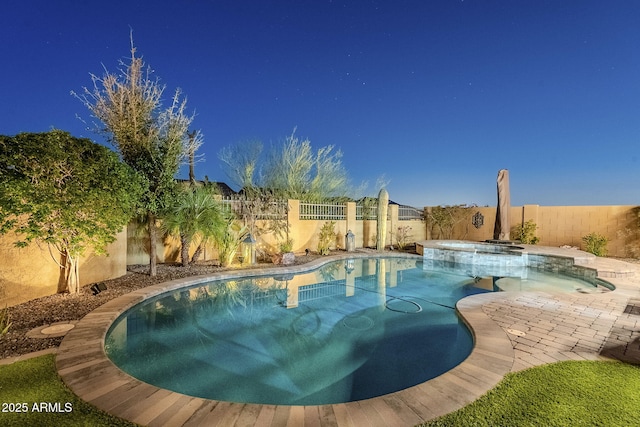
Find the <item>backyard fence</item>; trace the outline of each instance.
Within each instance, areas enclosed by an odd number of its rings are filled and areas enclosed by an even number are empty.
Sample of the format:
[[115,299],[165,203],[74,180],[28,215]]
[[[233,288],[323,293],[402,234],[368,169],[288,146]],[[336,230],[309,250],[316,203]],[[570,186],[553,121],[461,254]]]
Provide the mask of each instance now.
[[240,218],[245,218],[249,216],[256,220],[278,220],[287,218],[288,210],[288,202],[285,200],[276,200],[268,198],[262,198],[258,197],[252,198],[238,196],[236,197],[225,197],[220,200],[223,210],[228,213],[232,213]]
[[314,203],[300,202],[300,208],[299,219],[304,220],[342,220],[346,219],[346,205],[343,203]]
[[356,204],[356,220],[371,220],[377,218],[377,205],[370,205]]
[[[601,234],[608,239],[607,248],[611,257],[640,257],[640,207],[631,205],[601,206],[551,206],[525,205],[511,207],[510,214],[511,225],[516,225],[531,221],[536,225],[535,236],[539,238],[538,245],[557,246],[567,245],[584,248],[583,237],[591,233]],[[376,225],[377,207],[372,200],[332,204],[301,203],[296,200],[283,201],[270,198],[252,202],[243,197],[221,199],[224,209],[245,221],[255,212],[255,221],[287,221],[288,236],[294,243],[294,252],[304,253],[305,249],[316,250],[320,231],[327,220],[335,220],[336,247],[345,248],[345,234],[350,230],[355,236],[356,248],[375,246],[377,229]],[[0,306],[17,304],[30,299],[55,293],[59,276],[59,267],[51,258],[46,248],[33,244],[25,248],[16,248],[13,243],[18,237],[10,233],[0,236],[0,251],[3,255],[3,261],[0,265]],[[79,265],[81,284],[92,283],[126,274],[127,265],[148,263],[148,238],[137,235],[134,224],[119,233],[116,240],[107,247],[108,258],[89,253],[80,259]],[[391,204],[389,208],[388,226],[389,244],[396,245],[400,239],[405,242],[442,238],[434,227],[433,219],[423,219],[423,210],[404,205]],[[493,225],[496,212],[495,207],[473,207],[468,218],[453,227],[451,238],[484,241],[493,237]],[[179,239],[164,239],[157,246],[158,262],[175,262],[179,256]],[[259,244],[264,251],[276,250],[283,239],[272,232],[260,236]],[[216,248],[205,248],[202,260],[216,259]],[[263,222],[258,224],[264,230],[273,224]],[[425,213],[433,210],[427,206]]]
[[399,205],[398,212],[398,220],[402,221],[413,220],[425,220],[424,213],[424,208],[421,209],[405,205]]
[[[345,220],[347,215],[346,210],[346,203],[322,203],[300,202],[300,210],[299,219],[304,220]],[[405,205],[398,205],[398,220],[402,221],[413,220],[424,220],[424,209],[421,209]],[[373,220],[377,219],[377,205],[365,205],[357,203],[356,206],[356,220]],[[391,213],[388,209],[387,219],[391,219]]]

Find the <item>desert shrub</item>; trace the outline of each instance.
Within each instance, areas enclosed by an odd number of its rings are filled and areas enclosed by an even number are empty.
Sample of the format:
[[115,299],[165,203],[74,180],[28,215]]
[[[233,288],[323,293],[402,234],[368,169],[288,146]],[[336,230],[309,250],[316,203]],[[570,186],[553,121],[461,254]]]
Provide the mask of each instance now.
[[399,249],[404,249],[407,245],[408,244],[411,237],[410,233],[411,233],[412,228],[409,226],[401,226],[397,228],[396,233],[396,237],[397,245]]
[[[433,231],[438,239],[454,239],[454,231],[459,224],[464,224],[470,221],[474,209],[477,205],[466,205],[441,206],[434,206],[428,214],[428,220]],[[463,229],[460,235],[456,237],[459,239],[465,239],[468,229]]]
[[607,250],[608,238],[604,236],[594,232],[582,237],[582,239],[585,244],[585,251],[593,254],[597,256],[607,256]]
[[539,238],[535,234],[537,228],[537,224],[531,220],[529,220],[523,223],[518,224],[512,228],[511,233],[512,239],[517,240],[524,244],[531,244],[535,245],[539,242]]
[[280,253],[287,253],[292,252],[293,248],[293,239],[287,239],[287,240],[279,244],[279,247]]
[[219,255],[219,259],[221,266],[226,267],[232,264],[234,258],[240,247],[242,241],[246,236],[248,231],[246,227],[241,225],[236,221],[232,219],[229,219],[226,226],[226,230],[218,235],[215,240]]
[[319,240],[317,250],[322,255],[328,255],[331,246],[335,241],[335,237],[336,235],[334,227],[335,227],[335,221],[326,221],[323,225],[320,231]]

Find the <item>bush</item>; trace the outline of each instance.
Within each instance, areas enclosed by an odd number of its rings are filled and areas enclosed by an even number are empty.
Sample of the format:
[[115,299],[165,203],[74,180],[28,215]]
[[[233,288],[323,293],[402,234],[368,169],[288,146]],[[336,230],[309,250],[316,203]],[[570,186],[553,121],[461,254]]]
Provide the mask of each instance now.
[[317,249],[320,255],[328,255],[331,245],[335,242],[335,238],[336,234],[334,229],[335,225],[335,221],[329,221],[325,222],[320,231],[319,240]]
[[412,228],[409,226],[402,226],[397,228],[396,237],[397,245],[400,250],[404,249],[409,243],[411,236],[410,236]]
[[[454,231],[458,224],[464,224],[469,222],[473,214],[473,210],[477,205],[454,205],[452,206],[439,206],[433,207],[431,211],[428,215],[428,221],[435,235],[439,239],[449,240],[454,238]],[[459,239],[464,239],[469,231],[465,229],[460,236],[455,236]]]
[[287,239],[287,240],[279,244],[279,247],[280,253],[287,253],[292,252],[293,248],[293,240],[291,239]]
[[216,244],[218,251],[219,259],[221,267],[226,267],[231,265],[240,246],[242,241],[246,236],[248,232],[247,228],[241,225],[231,218],[227,222],[225,232],[216,237]]
[[529,220],[524,223],[514,226],[511,231],[512,239],[517,240],[524,244],[530,244],[534,245],[539,242],[539,238],[535,236],[535,233],[537,228],[537,224],[531,220]]
[[593,232],[581,238],[585,244],[585,251],[593,254],[597,256],[607,256],[607,249],[608,239],[604,236]]

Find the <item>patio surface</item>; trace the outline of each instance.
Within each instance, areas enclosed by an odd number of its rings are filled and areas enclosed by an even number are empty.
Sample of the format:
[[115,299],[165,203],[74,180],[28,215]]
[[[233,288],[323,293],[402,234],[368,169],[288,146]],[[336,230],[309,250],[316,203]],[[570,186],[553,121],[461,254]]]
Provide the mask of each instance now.
[[[142,425],[157,426],[359,426],[412,426],[458,409],[473,401],[495,386],[506,373],[561,360],[590,360],[615,358],[640,364],[640,266],[604,258],[588,261],[588,267],[597,269],[598,276],[616,285],[616,291],[591,294],[557,294],[533,292],[486,293],[465,298],[456,304],[459,312],[472,329],[476,342],[471,355],[461,364],[437,378],[407,389],[377,398],[340,404],[316,406],[285,406],[235,403],[210,400],[183,395],[144,383],[124,373],[111,363],[104,353],[104,338],[111,323],[126,309],[151,296],[190,284],[201,282],[202,277],[177,280],[139,290],[110,301],[89,314],[68,332],[57,352],[56,363],[58,371],[64,382],[82,399],[110,413]],[[278,275],[308,270],[330,261],[354,257],[350,254],[325,258],[302,266],[274,270]],[[236,277],[245,272],[219,273],[214,278]],[[269,274],[270,270],[261,270],[259,274]]]

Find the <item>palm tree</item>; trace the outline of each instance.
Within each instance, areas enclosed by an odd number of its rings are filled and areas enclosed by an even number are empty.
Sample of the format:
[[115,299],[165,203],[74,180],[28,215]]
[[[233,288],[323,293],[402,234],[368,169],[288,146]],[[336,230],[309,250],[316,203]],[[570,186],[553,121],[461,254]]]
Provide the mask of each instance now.
[[220,202],[215,199],[215,190],[208,186],[187,187],[180,191],[173,204],[163,215],[163,228],[166,233],[180,237],[181,245],[181,264],[186,267],[190,264],[189,255],[189,248],[194,239],[200,239],[200,245],[213,237],[222,235],[226,227],[226,219],[221,207]]

